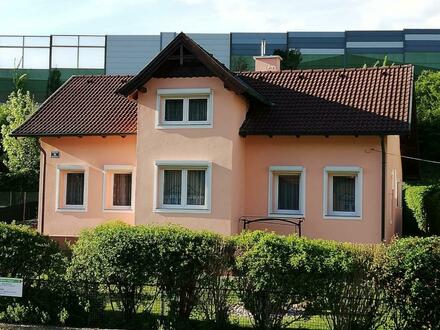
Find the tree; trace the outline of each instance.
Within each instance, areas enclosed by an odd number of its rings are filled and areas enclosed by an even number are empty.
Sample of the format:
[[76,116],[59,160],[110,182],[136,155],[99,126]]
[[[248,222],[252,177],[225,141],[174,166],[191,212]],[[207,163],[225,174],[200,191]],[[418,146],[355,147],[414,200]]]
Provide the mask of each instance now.
[[20,88],[16,91],[12,92],[8,98],[7,102],[0,107],[0,117],[5,118],[5,122],[2,124],[1,129],[3,149],[5,153],[3,161],[11,175],[25,175],[32,179],[38,177],[39,167],[39,151],[37,139],[28,137],[24,138],[15,138],[10,136],[10,133],[22,124],[30,115],[36,111],[37,105],[34,101],[29,92],[24,93]]
[[299,65],[302,60],[302,56],[300,51],[297,49],[281,50],[283,49],[278,49],[274,50],[273,55],[277,55],[281,56],[283,60],[281,63],[281,69],[284,70],[293,70],[298,69]]

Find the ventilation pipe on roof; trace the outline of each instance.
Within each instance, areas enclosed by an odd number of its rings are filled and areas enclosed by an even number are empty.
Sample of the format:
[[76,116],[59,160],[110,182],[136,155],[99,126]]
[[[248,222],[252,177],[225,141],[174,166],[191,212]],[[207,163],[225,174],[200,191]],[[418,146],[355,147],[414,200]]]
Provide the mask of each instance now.
[[260,56],[265,56],[266,54],[266,40],[264,39],[261,40],[260,51]]

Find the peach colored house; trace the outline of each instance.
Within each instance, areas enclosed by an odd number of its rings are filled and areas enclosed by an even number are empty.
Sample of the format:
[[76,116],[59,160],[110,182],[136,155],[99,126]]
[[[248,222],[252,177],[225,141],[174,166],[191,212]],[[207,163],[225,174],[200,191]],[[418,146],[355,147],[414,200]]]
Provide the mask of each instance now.
[[[413,74],[412,66],[360,69],[281,71],[279,56],[255,57],[257,71],[236,73],[230,71],[182,32],[149,64],[136,76],[74,76],[56,91],[13,135],[39,137],[41,152],[39,231],[56,238],[76,237],[82,230],[117,218],[130,224],[172,223],[195,229],[205,229],[228,235],[240,232],[246,219],[248,228],[265,228],[285,233],[301,230],[301,234],[308,237],[357,242],[380,242],[400,233],[402,220],[400,194],[402,179],[400,137],[410,133]],[[248,222],[262,218],[264,222]]]

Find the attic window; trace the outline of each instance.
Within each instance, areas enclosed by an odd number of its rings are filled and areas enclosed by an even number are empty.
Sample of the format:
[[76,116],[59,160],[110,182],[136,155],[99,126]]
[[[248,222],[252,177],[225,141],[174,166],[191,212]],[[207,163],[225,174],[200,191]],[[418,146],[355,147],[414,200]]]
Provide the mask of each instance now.
[[157,128],[199,127],[212,127],[212,97],[210,89],[160,89],[158,92],[158,97]]

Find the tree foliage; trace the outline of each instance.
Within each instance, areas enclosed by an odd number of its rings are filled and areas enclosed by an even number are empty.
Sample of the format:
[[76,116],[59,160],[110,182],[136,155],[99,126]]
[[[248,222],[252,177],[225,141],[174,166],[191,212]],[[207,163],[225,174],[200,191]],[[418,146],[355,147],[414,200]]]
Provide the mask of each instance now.
[[278,55],[282,57],[281,65],[281,69],[284,70],[293,70],[298,69],[299,65],[302,61],[302,57],[301,52],[297,49],[289,49],[287,50],[278,49],[274,50],[273,55]]
[[3,148],[5,153],[3,161],[11,174],[24,174],[33,177],[38,176],[39,168],[39,152],[37,138],[15,138],[8,135],[23,123],[30,115],[36,111],[37,105],[34,101],[29,92],[24,93],[20,88],[19,90],[12,92],[5,104],[0,105],[0,118],[6,118],[1,128],[2,140]]

